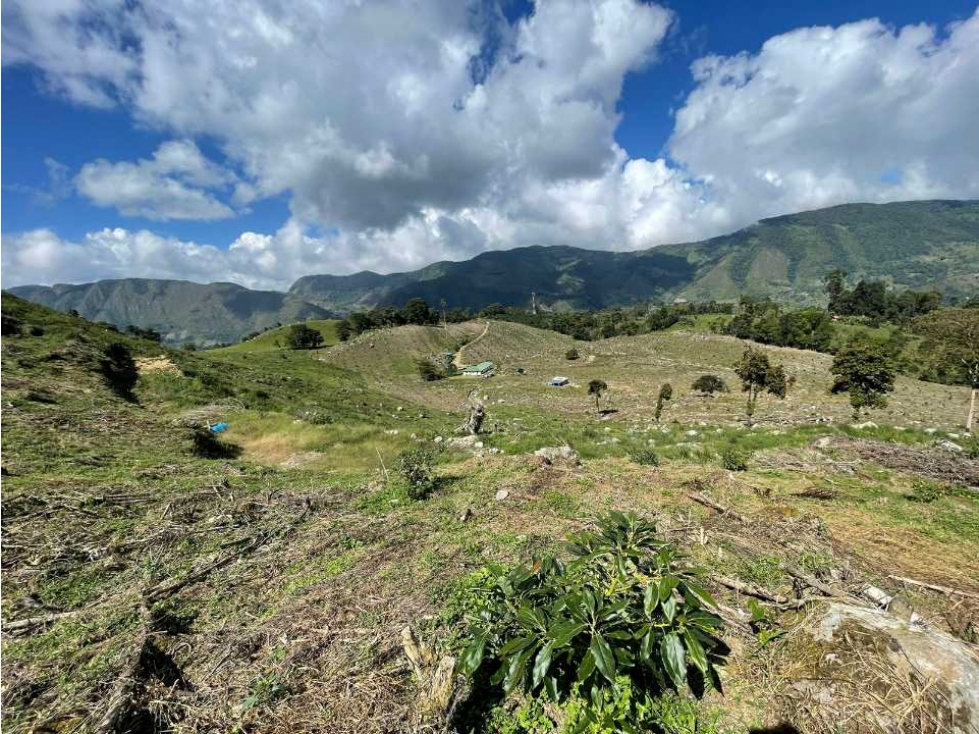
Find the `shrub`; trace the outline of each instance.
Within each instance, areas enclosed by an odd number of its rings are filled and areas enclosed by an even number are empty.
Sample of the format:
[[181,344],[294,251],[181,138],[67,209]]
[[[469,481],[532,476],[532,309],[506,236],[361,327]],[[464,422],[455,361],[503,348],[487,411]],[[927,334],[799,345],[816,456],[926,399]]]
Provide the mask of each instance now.
[[947,485],[936,482],[923,479],[916,479],[912,481],[911,492],[907,499],[914,501],[924,503],[930,503],[942,498],[952,493],[951,488]]
[[659,466],[660,462],[659,456],[651,449],[640,449],[630,456],[631,461],[639,465],[652,466]]
[[415,449],[404,452],[399,458],[397,470],[407,483],[409,497],[416,500],[426,498],[435,488],[436,483],[433,473],[435,458],[433,452],[423,449]]
[[239,457],[243,449],[237,445],[222,440],[206,426],[197,426],[192,429],[193,453],[201,458],[212,459],[231,459]]
[[566,359],[571,361],[579,359],[579,354],[576,348],[572,348],[568,349],[565,355]]
[[32,325],[29,330],[30,335],[35,337],[39,337],[45,335],[45,331],[43,327],[36,325]]
[[290,330],[288,338],[288,343],[291,349],[313,349],[319,347],[323,342],[323,337],[321,333],[305,324],[294,324]]
[[691,388],[695,391],[709,397],[717,393],[721,393],[728,392],[728,388],[723,379],[715,375],[702,375],[693,382]]
[[748,467],[748,463],[750,456],[750,452],[732,446],[724,449],[721,453],[721,462],[723,467],[730,471],[745,471]]
[[4,313],[0,319],[0,323],[2,323],[2,328],[0,328],[0,333],[3,336],[18,336],[22,334],[23,325],[21,321],[15,317]]
[[442,379],[446,376],[444,371],[439,368],[431,359],[418,359],[416,362],[416,368],[420,377],[424,381],[436,381]]
[[724,646],[717,636],[722,620],[704,608],[715,605],[709,594],[694,582],[696,576],[673,547],[657,540],[653,523],[615,511],[597,522],[597,531],[577,533],[569,539],[570,562],[553,557],[538,558],[531,567],[519,566],[508,571],[495,566],[486,584],[471,593],[481,597],[471,605],[478,613],[468,615],[470,642],[460,657],[461,669],[469,675],[483,668],[494,668],[491,684],[502,684],[505,695],[517,691],[555,701],[581,702],[581,727],[601,725],[610,706],[618,712],[616,729],[629,730],[641,723],[656,694],[689,686],[695,692],[720,685],[715,666],[723,660]]
[[657,402],[654,415],[656,421],[659,422],[665,403],[672,399],[673,391],[672,387],[670,383],[664,383],[660,388],[657,398]]
[[103,377],[110,388],[119,396],[130,401],[134,401],[135,397],[132,392],[138,380],[138,370],[128,347],[124,343],[114,342],[107,346],[100,361],[100,366]]

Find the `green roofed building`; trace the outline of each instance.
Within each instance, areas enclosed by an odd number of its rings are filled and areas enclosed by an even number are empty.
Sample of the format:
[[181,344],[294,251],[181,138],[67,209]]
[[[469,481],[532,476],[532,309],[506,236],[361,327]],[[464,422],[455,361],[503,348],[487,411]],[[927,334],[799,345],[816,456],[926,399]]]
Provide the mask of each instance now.
[[494,370],[494,363],[487,361],[468,366],[462,369],[461,374],[469,376],[487,376]]

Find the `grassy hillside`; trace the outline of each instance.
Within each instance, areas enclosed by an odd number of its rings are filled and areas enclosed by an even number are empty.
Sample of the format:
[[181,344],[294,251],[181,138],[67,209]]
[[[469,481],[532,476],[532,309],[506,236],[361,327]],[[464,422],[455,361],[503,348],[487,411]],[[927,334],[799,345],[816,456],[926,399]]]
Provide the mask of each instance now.
[[[860,592],[869,582],[899,597],[890,608],[912,610],[952,641],[974,639],[979,609],[970,596],[949,596],[893,579],[900,575],[978,595],[979,511],[979,461],[941,450],[935,442],[957,440],[954,391],[908,381],[900,386],[891,411],[876,414],[877,430],[808,422],[813,414],[836,417],[846,410],[827,395],[821,355],[772,348],[798,382],[785,403],[765,402],[753,429],[736,422],[740,392],[711,401],[688,393],[688,380],[703,369],[725,376],[742,345],[705,333],[678,332],[576,344],[583,357],[572,364],[562,357],[571,339],[514,324],[484,323],[398,328],[308,353],[270,348],[182,352],[133,338],[4,294],[5,332],[14,319],[20,333],[3,337],[3,731],[91,731],[111,713],[114,731],[224,731],[376,733],[418,730],[422,686],[402,651],[402,630],[410,625],[437,656],[458,655],[467,635],[461,612],[477,602],[473,590],[489,564],[513,564],[563,549],[561,539],[610,509],[633,510],[655,521],[659,534],[697,565],[725,620],[724,696],[661,696],[666,731],[684,719],[706,734],[791,725],[802,731],[829,732],[840,723],[835,709],[812,703],[824,680],[856,729],[869,731],[897,709],[905,713],[899,732],[922,731],[921,722],[961,723],[944,687],[887,661],[896,642],[849,626],[830,642],[816,636],[830,605],[842,600],[872,613]],[[458,689],[453,722],[428,722],[433,730],[496,732],[546,731],[554,707],[530,716],[517,697],[504,701],[489,683]],[[491,358],[501,365],[498,377],[422,383],[411,367],[413,358],[462,347],[467,362]],[[126,344],[140,366],[133,402],[116,395],[103,379],[101,360],[110,343]],[[412,500],[398,468],[397,455],[420,447],[435,452],[434,489],[428,499]],[[555,371],[579,384],[595,375],[609,381],[617,414],[599,420],[581,387],[553,390],[542,384]],[[473,388],[486,397],[487,431],[472,448],[448,446]],[[209,420],[229,423],[215,453],[202,453],[191,426]],[[748,624],[752,596],[730,587],[732,581],[765,594],[766,637]],[[662,424],[650,418],[650,395],[665,378],[677,388]],[[568,441],[584,460],[545,462],[528,452]],[[799,602],[794,568],[818,577],[835,599],[809,586]],[[746,471],[727,471],[722,456],[734,449],[748,457]],[[656,453],[659,466],[632,460],[642,451]],[[729,512],[719,513],[700,502],[705,497]]]
[[326,308],[364,308],[387,304],[402,305],[411,297],[423,297],[433,304],[444,298],[451,307],[482,308],[493,303],[529,307],[533,291],[541,303],[557,308],[597,308],[682,296],[692,300],[736,300],[743,294],[771,297],[791,303],[823,302],[823,275],[838,267],[854,276],[881,279],[903,288],[938,289],[953,297],[967,297],[979,291],[979,202],[929,201],[884,204],[852,204],[768,219],[734,233],[701,242],[666,246],[638,252],[612,252],[564,247],[532,247],[485,253],[461,263],[442,262],[418,271],[385,275],[363,273],[351,276],[308,276],[297,281],[289,292]]
[[26,286],[10,289],[13,294],[62,311],[76,311],[90,321],[102,321],[121,326],[133,325],[156,330],[170,343],[195,342],[203,346],[216,343],[236,342],[245,334],[277,325],[331,316],[329,312],[293,296],[272,291],[254,291],[232,283],[201,284],[184,281],[137,279],[120,279],[80,285]]
[[[249,353],[275,351],[288,348],[288,337],[291,326],[283,326],[266,331],[251,339],[225,347],[210,350],[211,355]],[[337,319],[310,319],[304,323],[320,333],[323,337],[322,347],[331,346],[339,342],[336,331]]]

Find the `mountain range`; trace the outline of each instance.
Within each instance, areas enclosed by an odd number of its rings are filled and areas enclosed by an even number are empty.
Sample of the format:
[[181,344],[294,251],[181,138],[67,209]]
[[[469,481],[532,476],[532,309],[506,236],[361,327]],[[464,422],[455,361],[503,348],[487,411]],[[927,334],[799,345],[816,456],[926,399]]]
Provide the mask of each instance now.
[[492,303],[529,307],[533,293],[540,304],[556,309],[597,308],[655,300],[736,300],[744,294],[798,304],[823,302],[823,276],[835,267],[844,269],[854,278],[883,279],[898,288],[938,289],[954,300],[979,294],[979,201],[922,201],[881,204],[850,204],[766,219],[734,233],[702,241],[627,252],[615,252],[559,246],[537,246],[486,252],[462,262],[439,262],[413,272],[382,274],[367,271],[349,275],[309,275],[296,280],[287,293],[251,290],[231,283],[198,284],[181,281],[125,279],[78,285],[24,286],[9,289],[18,296],[61,310],[75,310],[88,319],[158,329],[170,343],[191,340],[206,343],[235,341],[248,332],[274,325],[385,305],[403,305],[409,298],[422,297],[434,305],[444,299],[449,306],[477,310]]

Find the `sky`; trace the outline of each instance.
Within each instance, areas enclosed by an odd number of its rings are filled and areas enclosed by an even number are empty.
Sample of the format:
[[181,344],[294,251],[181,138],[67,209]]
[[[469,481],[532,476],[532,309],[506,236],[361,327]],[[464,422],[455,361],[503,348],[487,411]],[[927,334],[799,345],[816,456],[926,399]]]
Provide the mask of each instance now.
[[444,259],[462,260],[491,249],[560,244],[599,249],[630,250],[717,236],[770,216],[850,202],[979,197],[979,9],[974,1],[826,0],[821,2],[680,0],[659,4],[642,0],[413,0],[167,0],[7,0],[2,5],[2,285],[76,283],[108,278],[145,277],[236,282],[250,287],[284,289],[303,274],[404,271]]

